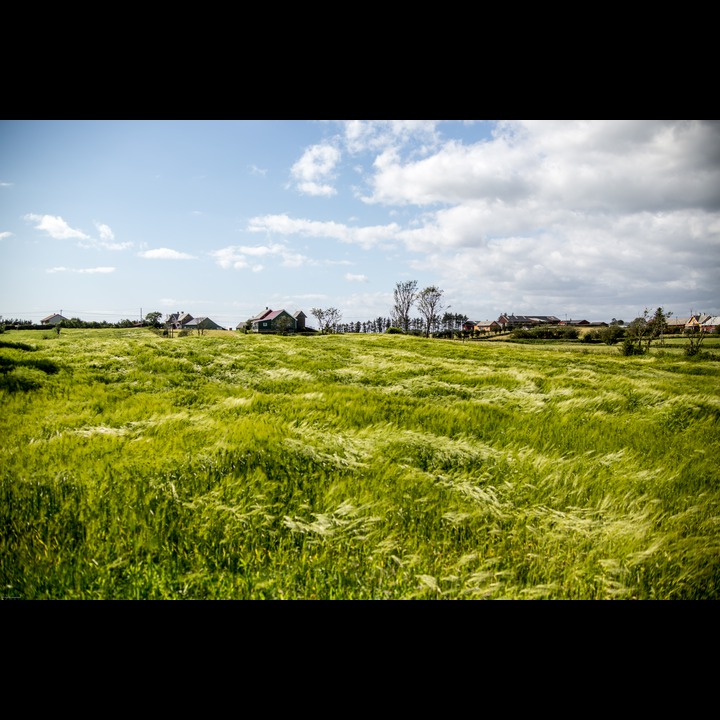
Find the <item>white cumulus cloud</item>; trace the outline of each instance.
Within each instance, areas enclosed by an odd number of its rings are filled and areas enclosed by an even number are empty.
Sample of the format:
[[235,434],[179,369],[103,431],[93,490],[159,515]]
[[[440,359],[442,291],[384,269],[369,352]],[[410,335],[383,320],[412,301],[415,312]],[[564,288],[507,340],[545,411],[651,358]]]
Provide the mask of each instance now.
[[196,257],[187,253],[178,251],[168,248],[159,248],[151,250],[143,251],[138,253],[139,256],[147,259],[159,259],[182,260],[196,259]]
[[337,240],[344,243],[356,244],[366,249],[370,248],[384,242],[389,242],[400,238],[400,226],[395,223],[377,226],[355,227],[332,221],[314,221],[300,218],[296,219],[291,218],[286,214],[253,217],[250,221],[247,228],[249,232],[262,232]]
[[331,183],[335,179],[334,170],[341,157],[340,151],[332,145],[326,144],[320,144],[309,147],[302,156],[291,168],[291,174],[295,181],[297,188],[304,194],[320,196],[332,196],[337,192]]
[[70,239],[91,240],[90,236],[79,230],[70,227],[66,221],[60,216],[29,214],[25,214],[24,219],[29,222],[36,223],[35,229],[42,230],[55,239]]
[[252,264],[248,258],[277,257],[281,266],[288,267],[297,267],[315,263],[306,256],[291,250],[284,245],[276,243],[275,244],[254,246],[229,246],[209,253],[220,267],[226,269],[230,268],[237,269],[251,268],[253,272],[261,272],[265,266],[257,262]]

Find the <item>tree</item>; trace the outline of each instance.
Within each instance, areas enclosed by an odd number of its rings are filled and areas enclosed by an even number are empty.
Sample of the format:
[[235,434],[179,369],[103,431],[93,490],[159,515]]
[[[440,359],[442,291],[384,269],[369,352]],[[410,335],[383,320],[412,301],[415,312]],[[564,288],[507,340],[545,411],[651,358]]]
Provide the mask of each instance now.
[[342,315],[339,310],[333,307],[325,309],[326,329],[336,331],[337,327],[336,326],[340,323],[342,319]]
[[412,307],[418,297],[417,286],[417,281],[411,280],[412,281],[398,282],[394,290],[394,307],[393,312],[396,323],[406,333],[408,332],[410,320],[409,314]]
[[334,306],[326,309],[318,308],[312,308],[311,315],[317,319],[319,327],[321,333],[324,334],[331,329],[335,329],[336,325],[341,322],[342,316],[340,312]]
[[603,328],[598,331],[598,338],[607,345],[614,345],[622,338],[625,332],[620,324],[613,323],[606,327]]
[[700,347],[707,333],[704,329],[697,325],[685,330],[684,334],[688,338],[689,344],[685,348],[685,354],[690,357],[697,356],[700,352]]
[[293,319],[286,315],[282,315],[275,320],[275,326],[278,332],[285,334],[294,326]]
[[644,354],[648,352],[653,341],[662,337],[667,327],[667,320],[672,316],[671,312],[666,313],[662,307],[658,307],[651,317],[647,308],[644,311],[643,315],[636,318],[627,326],[626,336],[623,346],[623,354],[628,355]]
[[158,319],[163,315],[158,311],[154,311],[146,314],[145,319],[151,326],[158,327],[159,325]]
[[425,327],[425,337],[429,337],[431,327],[439,322],[439,314],[442,310],[441,299],[444,291],[433,285],[425,288],[418,293],[417,300],[418,309],[424,321]]
[[321,332],[324,332],[323,328],[325,324],[325,310],[318,308],[311,308],[311,315],[317,319],[318,324],[318,328]]

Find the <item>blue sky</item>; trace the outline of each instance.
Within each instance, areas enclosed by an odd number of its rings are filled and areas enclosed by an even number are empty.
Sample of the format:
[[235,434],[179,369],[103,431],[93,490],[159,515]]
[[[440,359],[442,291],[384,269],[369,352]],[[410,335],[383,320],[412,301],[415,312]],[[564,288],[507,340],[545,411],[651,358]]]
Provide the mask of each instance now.
[[37,321],[55,312],[85,320],[140,319],[141,313],[185,311],[233,327],[264,308],[311,311],[312,307],[336,307],[346,322],[391,315],[395,283],[410,280],[442,288],[444,308],[478,321],[495,319],[502,313],[554,315],[570,319],[630,321],[646,308],[664,307],[680,318],[697,311],[720,315],[720,121],[619,120],[445,121],[177,120],[0,120],[0,316]]

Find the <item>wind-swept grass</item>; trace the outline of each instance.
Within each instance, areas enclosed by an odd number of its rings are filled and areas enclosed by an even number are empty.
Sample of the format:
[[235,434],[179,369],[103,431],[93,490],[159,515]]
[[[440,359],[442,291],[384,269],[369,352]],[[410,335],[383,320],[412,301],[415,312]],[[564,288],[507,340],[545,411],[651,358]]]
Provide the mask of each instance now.
[[626,358],[604,346],[452,342],[394,335],[266,336],[225,333],[166,339],[140,329],[67,330],[57,337],[30,337],[27,348],[2,347],[0,361],[39,375],[36,383],[0,389],[0,580],[5,595],[31,599],[62,598],[573,599],[716,599],[720,597],[720,487],[718,480],[720,365],[714,351],[692,361],[667,346],[641,358]]

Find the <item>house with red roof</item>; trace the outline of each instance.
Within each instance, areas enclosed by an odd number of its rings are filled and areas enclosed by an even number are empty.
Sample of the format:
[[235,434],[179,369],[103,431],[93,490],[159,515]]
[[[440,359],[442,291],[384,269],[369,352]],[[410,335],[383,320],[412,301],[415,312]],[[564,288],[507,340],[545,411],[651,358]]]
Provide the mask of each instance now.
[[240,330],[248,325],[251,332],[265,333],[286,332],[301,332],[305,330],[306,315],[301,310],[291,314],[284,309],[274,310],[267,307],[255,316],[249,319],[244,323],[240,323],[235,327]]

